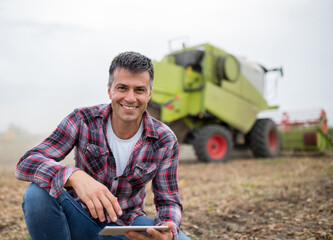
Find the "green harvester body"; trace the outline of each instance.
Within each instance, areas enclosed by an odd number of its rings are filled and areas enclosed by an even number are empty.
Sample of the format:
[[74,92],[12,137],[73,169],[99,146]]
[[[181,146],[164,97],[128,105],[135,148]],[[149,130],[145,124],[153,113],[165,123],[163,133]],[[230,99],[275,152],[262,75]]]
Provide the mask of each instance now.
[[264,97],[265,83],[265,76],[268,71],[280,71],[282,76],[282,69],[275,69],[267,70],[262,66],[242,58],[238,58],[219,48],[208,44],[203,44],[175,51],[167,55],[160,61],[153,61],[155,72],[153,91],[148,108],[149,113],[154,117],[168,124],[175,133],[180,143],[192,143],[199,160],[207,162],[214,161],[226,161],[235,146],[249,146],[256,157],[276,157],[280,148],[279,135],[275,123],[269,119],[257,119],[258,113],[271,108]]
[[[155,77],[152,98],[152,102],[157,103],[160,107],[160,118],[163,122],[170,123],[179,119],[183,119],[188,127],[192,129],[206,124],[204,120],[199,120],[208,113],[216,118],[215,121],[220,121],[233,128],[237,129],[243,133],[248,133],[256,120],[257,114],[263,110],[270,109],[262,93],[252,84],[240,70],[239,62],[234,61],[230,54],[220,49],[209,44],[204,44],[183,50],[177,51],[166,56],[160,62],[154,61]],[[201,72],[196,71],[190,64],[186,67],[186,58],[183,66],[176,64],[175,55],[185,58],[192,56],[181,55],[183,51],[187,52],[203,51],[200,63],[201,67]],[[217,65],[219,60],[225,58],[224,67],[223,71],[234,79],[230,80],[226,79],[219,79],[217,72],[219,68]],[[262,85],[265,83],[260,79]],[[262,91],[264,86],[260,86]]]

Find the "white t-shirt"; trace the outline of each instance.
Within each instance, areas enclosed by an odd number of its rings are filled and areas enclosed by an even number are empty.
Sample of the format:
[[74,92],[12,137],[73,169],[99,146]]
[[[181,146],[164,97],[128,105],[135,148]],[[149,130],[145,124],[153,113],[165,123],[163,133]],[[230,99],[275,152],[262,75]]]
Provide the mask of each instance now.
[[115,158],[116,163],[116,167],[117,177],[121,176],[123,173],[126,167],[136,143],[137,143],[141,136],[143,132],[143,121],[141,121],[140,127],[136,133],[132,138],[128,139],[121,139],[116,136],[112,128],[111,122],[111,118],[109,116],[107,127],[107,134],[109,147],[110,147]]

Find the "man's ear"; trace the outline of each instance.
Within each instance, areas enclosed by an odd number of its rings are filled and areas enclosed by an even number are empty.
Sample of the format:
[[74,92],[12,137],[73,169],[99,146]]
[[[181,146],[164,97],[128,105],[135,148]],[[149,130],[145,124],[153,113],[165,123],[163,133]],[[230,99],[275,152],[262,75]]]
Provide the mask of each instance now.
[[112,95],[111,94],[111,88],[110,84],[107,84],[108,93],[110,100],[111,98]]
[[148,102],[151,98],[151,97],[153,89],[151,87],[149,95],[149,99]]

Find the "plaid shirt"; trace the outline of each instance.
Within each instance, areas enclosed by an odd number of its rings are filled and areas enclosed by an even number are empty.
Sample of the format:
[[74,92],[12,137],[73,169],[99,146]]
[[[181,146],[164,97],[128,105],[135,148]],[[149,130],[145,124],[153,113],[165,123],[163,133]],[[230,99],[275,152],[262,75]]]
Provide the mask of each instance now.
[[[110,103],[86,108],[76,109],[63,120],[52,134],[41,143],[26,153],[17,164],[15,174],[17,179],[33,182],[46,189],[52,197],[58,197],[62,192],[67,179],[74,171],[81,169],[106,186],[118,200],[123,212],[117,221],[118,225],[130,225],[135,217],[145,215],[144,211],[145,185],[152,179],[152,190],[154,194],[154,201],[157,211],[155,224],[160,225],[168,221],[176,223],[173,232],[177,240],[181,216],[182,206],[180,202],[178,187],[178,144],[175,136],[166,125],[151,117],[146,111],[143,116],[144,122],[144,130],[142,136],[136,144],[131,154],[129,162],[122,176],[116,178],[116,167],[115,160],[106,137],[107,121],[112,109]],[[75,167],[59,163],[75,146]],[[80,200],[72,188],[66,189],[82,206],[86,208],[85,204]]]

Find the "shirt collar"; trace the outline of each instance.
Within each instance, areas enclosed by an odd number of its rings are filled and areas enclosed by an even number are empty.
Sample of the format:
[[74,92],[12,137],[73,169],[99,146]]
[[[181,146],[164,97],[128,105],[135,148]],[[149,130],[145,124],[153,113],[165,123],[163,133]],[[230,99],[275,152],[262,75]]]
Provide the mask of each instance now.
[[[155,126],[152,118],[149,114],[147,110],[143,113],[144,133],[145,138],[150,138],[148,137],[155,138],[159,138],[159,136],[155,128]],[[103,104],[105,105],[101,105],[101,107],[97,108],[95,108],[92,112],[95,118],[100,118],[103,126],[106,126],[108,121],[108,118],[112,110],[112,108],[111,104]]]
[[158,132],[156,131],[154,123],[151,116],[149,114],[147,110],[143,113],[144,125],[144,130],[145,138],[151,137],[156,139],[159,138]]

